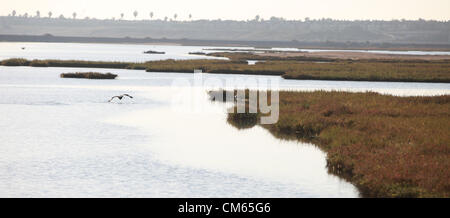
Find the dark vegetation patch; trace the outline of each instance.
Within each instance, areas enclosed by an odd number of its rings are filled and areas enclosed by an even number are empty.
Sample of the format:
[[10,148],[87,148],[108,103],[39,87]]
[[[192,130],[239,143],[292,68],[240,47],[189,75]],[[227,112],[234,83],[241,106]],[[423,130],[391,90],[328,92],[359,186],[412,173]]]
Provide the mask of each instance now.
[[86,72],[78,72],[74,73],[64,73],[60,74],[60,77],[63,78],[74,78],[91,79],[114,79],[118,76],[116,74],[108,73],[87,72]]

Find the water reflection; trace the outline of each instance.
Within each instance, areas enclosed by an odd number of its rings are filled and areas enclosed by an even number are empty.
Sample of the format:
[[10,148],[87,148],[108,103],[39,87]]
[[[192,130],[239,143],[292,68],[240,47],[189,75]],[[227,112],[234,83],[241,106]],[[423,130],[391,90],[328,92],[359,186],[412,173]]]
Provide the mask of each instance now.
[[[226,119],[226,114],[210,113],[197,114],[193,113],[172,112],[170,108],[161,108],[152,110],[144,110],[126,114],[108,121],[112,123],[136,127],[152,134],[152,142],[146,145],[155,154],[155,158],[165,163],[233,174],[240,175],[258,180],[269,181],[285,184],[290,184],[306,193],[319,196],[337,193],[341,196],[357,196],[357,191],[353,186],[332,175],[328,174],[326,167],[325,154],[313,145],[291,141],[282,141],[275,138],[265,129],[258,126],[249,129],[239,130],[227,124]],[[217,111],[222,111],[222,107],[216,104],[210,104],[209,107],[217,108]]]
[[[184,78],[193,83],[192,74],[162,73],[150,73],[134,70],[113,70],[120,77],[113,81],[61,79],[58,74],[65,72],[88,71],[93,69],[58,68],[0,67],[0,124],[2,130],[0,152],[0,195],[22,197],[62,196],[145,197],[358,197],[358,192],[352,185],[327,172],[325,154],[312,144],[277,139],[267,130],[257,125],[239,130],[228,124],[226,110],[230,105],[209,101],[206,91],[200,90],[198,104],[205,108],[204,112],[196,113],[192,111],[174,110],[171,99],[176,92],[197,92],[191,86],[171,88],[172,81],[177,78]],[[449,94],[450,90],[448,84],[408,83],[335,82],[329,81],[297,81],[280,79],[280,88],[297,90],[338,89],[357,91],[373,90],[398,95]],[[113,95],[129,93],[135,97],[132,101],[114,105],[107,102]],[[252,77],[247,75],[214,75],[204,74],[204,78],[215,77],[220,79]],[[107,72],[111,69],[95,69],[95,71]],[[252,76],[258,78],[272,78],[264,76]]]
[[[241,131],[227,124],[224,104],[211,102],[204,90],[187,88],[172,89],[170,85],[174,78],[192,76],[184,74],[156,74],[139,71],[118,70],[119,79],[111,81],[64,79],[58,77],[61,71],[74,71],[74,68],[54,68],[0,67],[0,111],[3,115],[0,124],[2,130],[0,152],[0,195],[7,197],[223,197],[358,197],[358,192],[352,185],[328,174],[326,169],[325,154],[313,145],[294,142],[280,141],[259,126]],[[171,104],[172,95],[180,90],[198,92],[201,97],[198,102],[205,108],[204,113],[196,113],[192,111],[174,110]],[[107,103],[110,97],[122,93],[131,93],[134,97],[132,101],[115,104]]]

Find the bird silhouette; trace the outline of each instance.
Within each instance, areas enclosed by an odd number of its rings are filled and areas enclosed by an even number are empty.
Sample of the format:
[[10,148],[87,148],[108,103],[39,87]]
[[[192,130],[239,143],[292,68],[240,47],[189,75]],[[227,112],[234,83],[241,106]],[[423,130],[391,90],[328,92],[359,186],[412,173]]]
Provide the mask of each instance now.
[[122,100],[122,98],[126,96],[130,98],[133,98],[133,96],[126,94],[121,94],[123,95],[114,96],[107,102],[111,102],[114,98],[119,98],[117,99]]

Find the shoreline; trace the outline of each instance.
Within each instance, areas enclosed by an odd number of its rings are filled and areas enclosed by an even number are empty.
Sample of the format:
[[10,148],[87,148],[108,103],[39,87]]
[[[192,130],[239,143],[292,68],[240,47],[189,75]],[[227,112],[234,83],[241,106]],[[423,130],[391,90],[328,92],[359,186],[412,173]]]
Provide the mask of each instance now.
[[[450,95],[426,97],[401,97],[369,92],[363,93],[353,93],[341,91],[316,91],[312,92],[284,91],[279,93],[280,117],[277,123],[269,125],[262,125],[256,120],[265,115],[260,112],[256,114],[248,113],[248,106],[246,102],[247,113],[228,113],[227,123],[238,129],[248,129],[257,126],[261,126],[269,131],[274,137],[284,140],[290,140],[311,143],[327,153],[327,168],[329,172],[354,184],[358,189],[363,197],[448,197],[450,193],[448,188],[449,176],[448,172],[449,160],[447,150],[447,145],[450,139],[445,132],[449,125],[447,108],[450,101]],[[246,101],[250,93],[246,90]],[[427,139],[433,135],[433,140]]]
[[0,42],[34,42],[57,43],[90,43],[113,44],[143,44],[180,45],[184,46],[233,47],[253,47],[257,49],[260,48],[288,48],[311,49],[317,49],[348,50],[376,50],[399,51],[450,51],[450,44],[412,44],[390,43],[374,43],[369,45],[359,42],[354,42],[354,45],[343,42],[331,42],[336,45],[329,46],[329,42],[293,41],[255,41],[233,40],[192,39],[182,38],[183,39],[169,38],[137,38],[125,37],[121,38],[107,37],[68,36],[55,36],[50,34],[38,35],[26,35],[0,34]]

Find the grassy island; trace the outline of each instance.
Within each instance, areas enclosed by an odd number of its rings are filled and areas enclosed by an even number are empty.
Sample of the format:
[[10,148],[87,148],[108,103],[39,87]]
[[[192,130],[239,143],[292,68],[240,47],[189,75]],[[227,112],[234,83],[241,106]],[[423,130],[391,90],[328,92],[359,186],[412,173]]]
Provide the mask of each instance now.
[[114,79],[118,76],[116,74],[108,73],[87,72],[86,72],[78,72],[74,73],[64,73],[60,74],[60,77],[63,78],[73,78],[90,79]]

